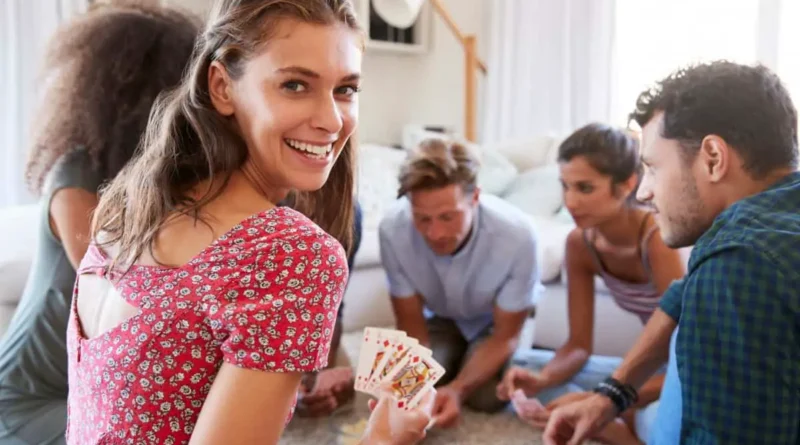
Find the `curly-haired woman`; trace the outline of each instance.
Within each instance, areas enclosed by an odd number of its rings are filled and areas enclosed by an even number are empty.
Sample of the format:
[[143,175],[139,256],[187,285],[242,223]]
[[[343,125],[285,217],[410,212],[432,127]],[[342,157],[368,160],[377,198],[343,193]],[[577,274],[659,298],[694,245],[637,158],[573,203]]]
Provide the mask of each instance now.
[[152,105],[159,93],[178,84],[190,57],[200,28],[199,22],[176,11],[156,7],[118,4],[96,7],[59,30],[50,42],[43,70],[44,92],[35,123],[26,175],[29,185],[41,198],[41,215],[34,263],[16,314],[0,346],[0,442],[7,444],[63,444],[67,420],[68,376],[66,336],[76,270],[88,247],[92,212],[98,201],[98,190],[102,184],[114,178],[132,156],[146,127]]

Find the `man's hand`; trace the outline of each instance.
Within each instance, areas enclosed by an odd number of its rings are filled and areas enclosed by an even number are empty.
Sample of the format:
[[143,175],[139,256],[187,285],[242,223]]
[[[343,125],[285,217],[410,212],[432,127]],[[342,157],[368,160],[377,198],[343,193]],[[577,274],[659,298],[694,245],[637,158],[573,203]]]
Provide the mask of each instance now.
[[553,400],[546,405],[546,409],[551,412],[558,408],[562,406],[568,405],[575,402],[579,402],[584,400],[596,394],[589,391],[583,392],[573,392],[565,394]]
[[438,389],[434,403],[432,414],[435,421],[435,426],[443,428],[450,428],[456,426],[460,420],[461,416],[461,405],[462,393],[457,389],[449,385]]
[[509,369],[505,374],[501,382],[497,387],[497,395],[498,399],[506,401],[511,400],[513,393],[518,389],[522,389],[527,397],[533,397],[544,388],[537,374],[527,369],[516,366]]
[[562,406],[552,412],[546,426],[543,437],[545,445],[578,445],[598,432],[616,417],[616,409],[610,398],[595,393],[591,397]]
[[324,370],[318,373],[313,381],[313,387],[302,389],[298,396],[296,413],[300,416],[305,417],[318,417],[330,415],[334,410],[350,401],[354,396],[354,381],[352,370],[348,367],[338,367]]

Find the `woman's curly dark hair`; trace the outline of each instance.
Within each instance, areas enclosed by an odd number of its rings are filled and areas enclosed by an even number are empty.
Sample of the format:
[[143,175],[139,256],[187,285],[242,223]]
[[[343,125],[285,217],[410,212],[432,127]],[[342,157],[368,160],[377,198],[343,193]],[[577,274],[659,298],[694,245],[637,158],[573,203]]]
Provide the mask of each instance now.
[[87,150],[103,180],[112,179],[133,155],[145,130],[153,103],[159,94],[178,85],[186,68],[201,28],[199,19],[179,10],[129,1],[98,5],[58,30],[49,43],[41,74],[45,84],[38,111],[32,118],[32,143],[26,168],[26,180],[31,190],[40,195],[47,174],[61,156],[83,147]]

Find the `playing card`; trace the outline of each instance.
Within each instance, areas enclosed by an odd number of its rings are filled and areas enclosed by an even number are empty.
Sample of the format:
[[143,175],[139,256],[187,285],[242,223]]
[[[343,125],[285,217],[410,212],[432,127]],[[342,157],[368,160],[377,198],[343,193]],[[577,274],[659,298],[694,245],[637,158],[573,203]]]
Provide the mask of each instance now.
[[395,344],[399,339],[407,337],[404,332],[395,330],[367,327],[364,331],[355,381],[355,389],[364,392],[370,392],[368,387],[371,377],[383,360],[385,355]]
[[419,345],[418,340],[410,337],[404,337],[396,340],[395,342],[386,353],[371,376],[368,383],[368,390],[374,394],[380,385],[386,378],[386,377],[405,357],[409,353],[414,350],[421,351],[426,351],[429,356],[431,351]]
[[520,417],[527,419],[531,418],[541,411],[545,411],[546,409],[537,398],[528,398],[522,390],[518,389],[512,393],[511,403],[514,409]]
[[383,381],[391,383],[391,389],[397,399],[397,406],[404,409],[413,409],[430,388],[444,375],[444,368],[435,361],[428,352],[429,350],[417,346],[407,353],[404,357],[386,377]]

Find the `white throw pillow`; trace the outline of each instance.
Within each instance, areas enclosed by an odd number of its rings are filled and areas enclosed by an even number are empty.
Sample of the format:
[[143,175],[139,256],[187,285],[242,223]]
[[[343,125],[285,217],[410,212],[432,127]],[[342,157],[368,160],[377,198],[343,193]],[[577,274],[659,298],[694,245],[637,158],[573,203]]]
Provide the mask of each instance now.
[[561,275],[562,268],[564,263],[565,254],[566,238],[575,225],[564,223],[552,218],[531,215],[531,219],[534,225],[537,235],[537,254],[540,261],[541,281],[544,283],[549,283],[557,280]]
[[406,151],[385,146],[370,144],[361,144],[359,149],[357,178],[358,198],[363,214],[363,231],[376,230],[387,208],[395,201],[399,185],[398,178],[400,168],[407,155]]
[[562,206],[562,192],[559,180],[559,170],[557,164],[549,164],[519,174],[504,195],[504,199],[518,207],[530,215],[546,217],[553,217]]
[[478,184],[482,191],[493,195],[502,196],[508,189],[514,181],[518,174],[517,168],[502,154],[492,149],[486,148],[482,149],[474,148],[480,150],[481,160],[481,165],[478,177]]

